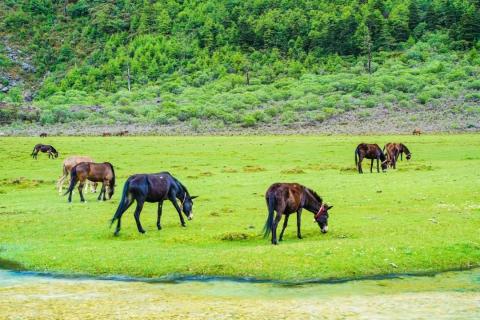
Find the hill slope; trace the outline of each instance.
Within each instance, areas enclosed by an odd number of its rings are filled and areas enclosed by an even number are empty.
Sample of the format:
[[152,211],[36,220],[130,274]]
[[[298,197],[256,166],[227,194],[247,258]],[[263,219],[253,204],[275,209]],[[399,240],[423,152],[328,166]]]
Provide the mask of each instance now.
[[2,123],[15,122],[17,127],[32,122],[42,125],[77,122],[87,125],[135,124],[221,131],[227,128],[282,128],[294,125],[317,127],[328,119],[340,119],[357,127],[364,119],[378,121],[379,110],[411,114],[408,126],[414,126],[425,112],[446,119],[431,130],[476,129],[479,117],[480,85],[480,58],[477,51],[480,28],[479,2],[458,0],[362,1],[155,1],[125,0],[118,1],[70,0],[60,2],[48,0],[8,0],[0,4],[2,42],[0,46],[1,111]]

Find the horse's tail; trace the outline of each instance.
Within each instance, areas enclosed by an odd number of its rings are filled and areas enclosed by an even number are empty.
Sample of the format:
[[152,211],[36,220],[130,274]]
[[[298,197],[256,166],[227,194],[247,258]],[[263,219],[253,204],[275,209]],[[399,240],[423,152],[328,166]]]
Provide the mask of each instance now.
[[116,220],[120,218],[127,209],[129,204],[128,194],[129,186],[129,179],[128,179],[125,184],[123,190],[121,199],[119,203],[119,205],[113,217],[112,216],[110,227],[115,221]]
[[275,196],[268,193],[267,197],[268,215],[266,222],[264,226],[264,238],[266,238],[270,233],[272,229],[273,220],[274,216],[275,202]]
[[[71,180],[70,178],[70,183],[68,189],[64,195],[64,196],[72,192],[75,186],[77,178],[77,166],[74,166],[71,171],[70,174]],[[65,171],[65,166],[64,169]]]

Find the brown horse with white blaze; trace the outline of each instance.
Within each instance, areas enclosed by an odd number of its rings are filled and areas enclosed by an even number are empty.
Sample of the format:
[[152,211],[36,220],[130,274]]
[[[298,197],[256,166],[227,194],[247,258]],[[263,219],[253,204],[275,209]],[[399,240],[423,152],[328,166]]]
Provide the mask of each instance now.
[[378,160],[377,161],[377,172],[380,173],[379,166],[379,162],[381,161],[382,172],[386,170],[388,161],[385,155],[380,147],[376,144],[372,144],[360,143],[355,150],[355,165],[357,166],[359,173],[363,173],[362,166],[361,164],[364,158],[371,159],[371,163],[370,172],[372,173],[374,159]]
[[[290,214],[296,212],[297,216],[297,237],[302,240],[301,231],[301,217],[302,209],[306,209],[314,214],[314,219],[318,224],[322,233],[328,232],[328,210],[333,207],[323,203],[322,198],[314,191],[302,185],[295,183],[274,183],[267,190],[265,196],[268,208],[268,215],[264,230],[264,238],[272,233],[271,243],[275,245],[278,244],[277,237],[277,228],[283,214],[285,218],[279,241],[282,241],[284,232],[287,226]],[[274,218],[274,210],[277,214]]]
[[[61,195],[63,187],[64,182],[70,173],[73,168],[74,167],[78,164],[82,162],[88,162],[93,163],[94,161],[93,159],[87,156],[71,156],[63,161],[62,170],[62,175],[58,181],[57,184],[58,190]],[[96,192],[97,183],[89,181],[88,183],[90,184],[91,188],[91,192]]]
[[106,189],[108,189],[108,196],[110,200],[113,195],[115,184],[115,172],[112,164],[108,162],[102,163],[96,163],[82,162],[74,166],[71,172],[71,179],[69,188],[65,194],[69,194],[68,202],[71,202],[73,190],[77,182],[80,182],[78,189],[82,203],[86,201],[83,196],[83,188],[87,179],[93,182],[102,182],[102,187],[97,199],[100,200],[103,194],[103,200],[106,201]]

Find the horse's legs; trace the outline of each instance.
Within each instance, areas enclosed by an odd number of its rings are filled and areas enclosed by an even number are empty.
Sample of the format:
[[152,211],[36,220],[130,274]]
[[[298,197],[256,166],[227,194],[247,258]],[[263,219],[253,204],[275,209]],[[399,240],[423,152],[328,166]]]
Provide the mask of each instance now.
[[277,227],[279,222],[280,222],[282,215],[281,211],[277,211],[277,215],[276,215],[272,225],[272,244],[277,245],[278,243],[276,233]]
[[400,155],[401,161],[403,161],[403,152],[401,152]]
[[57,185],[59,193],[60,194],[61,194],[63,189],[63,185],[65,180],[68,176],[68,173],[63,173],[62,177],[58,180]]
[[138,231],[141,233],[145,233],[145,231],[142,227],[140,221],[140,214],[142,210],[144,203],[144,201],[142,200],[138,200],[137,198],[137,206],[135,210],[134,216],[137,226]]
[[301,217],[302,209],[300,208],[297,212],[297,235],[298,239],[302,239],[301,232]]
[[161,201],[158,203],[157,220],[157,229],[159,230],[163,229],[161,227],[161,221],[162,211],[163,201]]
[[83,194],[83,190],[85,182],[80,180],[79,184],[78,189],[80,196],[81,202],[85,202],[85,200]]
[[372,173],[374,159],[371,159],[371,165],[370,172]]
[[282,241],[283,239],[283,235],[286,228],[288,224],[288,220],[290,215],[286,215],[284,221],[283,227],[281,232],[280,234],[279,241]]
[[114,233],[115,236],[118,236],[121,226],[121,219],[123,215],[123,214],[133,203],[133,198],[132,200],[129,196],[128,198],[128,202],[119,216],[117,220],[117,224],[116,229]]
[[[376,159],[377,169],[377,173],[381,172],[379,170],[379,165],[380,159],[378,158]],[[373,159],[372,162],[373,164]]]
[[185,221],[182,215],[181,209],[178,204],[176,200],[175,196],[171,197],[170,196],[170,200],[176,209],[178,213],[181,223],[181,224],[184,228],[186,226]]
[[103,201],[104,201],[108,200],[106,198],[106,192],[107,188],[110,189],[110,182],[108,180],[104,180],[103,184],[105,187],[103,189]]
[[102,194],[104,195],[105,191],[105,183],[102,183],[101,191],[100,192],[97,198],[97,200],[101,200]]
[[361,156],[359,156],[358,167],[359,174],[360,172],[362,175],[363,171],[362,166],[363,157]]

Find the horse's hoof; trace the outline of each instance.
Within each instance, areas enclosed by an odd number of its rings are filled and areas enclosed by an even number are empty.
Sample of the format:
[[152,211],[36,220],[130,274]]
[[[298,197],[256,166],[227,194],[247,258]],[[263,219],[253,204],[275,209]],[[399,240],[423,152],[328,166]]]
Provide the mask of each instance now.
[[161,226],[157,226],[157,229],[160,230],[163,228]]
[[146,231],[144,230],[140,230],[138,231],[142,234],[145,234]]
[[115,231],[114,234],[114,236],[119,236],[119,231]]

